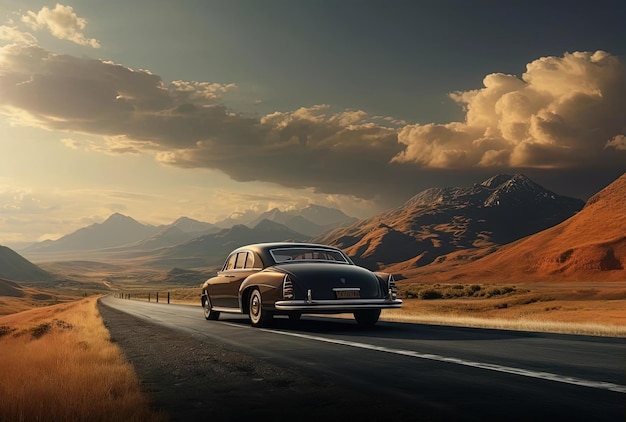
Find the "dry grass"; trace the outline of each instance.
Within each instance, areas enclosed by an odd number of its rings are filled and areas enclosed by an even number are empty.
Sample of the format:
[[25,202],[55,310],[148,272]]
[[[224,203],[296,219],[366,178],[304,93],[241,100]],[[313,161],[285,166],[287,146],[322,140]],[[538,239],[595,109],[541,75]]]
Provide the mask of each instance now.
[[462,315],[450,315],[433,313],[427,314],[400,312],[393,310],[387,310],[382,313],[381,320],[389,321],[427,324],[497,329],[527,331],[585,335],[615,337],[626,337],[626,326],[621,325],[579,322],[570,322],[538,319],[531,316],[515,318],[492,318]]
[[482,285],[442,284],[421,284],[400,282],[400,293],[403,297],[404,303],[403,309],[384,311],[382,318],[387,320],[433,324],[562,333],[620,337],[626,337],[626,283],[604,284],[544,284],[498,285],[492,284]]
[[0,421],[120,421],[158,421],[167,419],[162,415],[151,411],[147,399],[140,390],[139,382],[131,367],[124,360],[118,347],[110,342],[108,332],[103,324],[96,307],[96,297],[74,302],[37,309],[0,317],[0,347],[2,354],[0,361]]

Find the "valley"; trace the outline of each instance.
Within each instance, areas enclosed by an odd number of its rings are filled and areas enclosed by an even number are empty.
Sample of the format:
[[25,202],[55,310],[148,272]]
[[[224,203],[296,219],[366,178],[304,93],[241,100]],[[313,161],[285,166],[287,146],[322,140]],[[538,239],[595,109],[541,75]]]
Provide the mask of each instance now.
[[[413,197],[402,206],[359,221],[333,210],[316,207],[286,213],[276,210],[222,227],[182,217],[167,227],[148,227],[127,216],[116,213],[103,223],[83,228],[56,241],[48,241],[28,247],[18,253],[4,247],[2,258],[11,265],[0,266],[0,270],[11,270],[10,274],[0,274],[0,315],[95,295],[128,294],[135,300],[155,300],[158,293],[176,303],[198,304],[200,284],[219,270],[231,246],[258,242],[287,240],[326,243],[343,248],[357,264],[393,273],[405,304],[402,310],[384,312],[383,318],[415,322],[489,326],[516,326],[520,329],[550,330],[622,336],[626,322],[626,239],[626,174],[596,194],[586,204],[548,192],[522,175],[499,175],[467,188],[429,189]],[[295,221],[301,227],[321,227],[324,220],[338,226],[313,237],[296,231]],[[117,232],[126,233],[114,242]]]

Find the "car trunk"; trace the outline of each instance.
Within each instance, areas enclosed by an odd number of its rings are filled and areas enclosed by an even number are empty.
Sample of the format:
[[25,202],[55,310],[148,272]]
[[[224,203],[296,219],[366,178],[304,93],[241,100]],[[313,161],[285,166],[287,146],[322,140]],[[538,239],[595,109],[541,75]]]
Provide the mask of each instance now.
[[308,290],[311,290],[311,300],[356,299],[369,299],[381,297],[381,287],[378,278],[368,270],[354,265],[318,262],[314,263],[303,263],[278,264],[276,268],[287,273],[292,277],[296,299],[301,300],[307,298]]

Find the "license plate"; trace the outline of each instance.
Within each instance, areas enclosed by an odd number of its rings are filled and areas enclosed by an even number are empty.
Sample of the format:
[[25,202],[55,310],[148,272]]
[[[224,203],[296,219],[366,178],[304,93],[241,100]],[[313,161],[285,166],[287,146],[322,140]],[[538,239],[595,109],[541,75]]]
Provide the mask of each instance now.
[[336,290],[336,295],[338,299],[349,299],[360,298],[360,292],[357,290]]

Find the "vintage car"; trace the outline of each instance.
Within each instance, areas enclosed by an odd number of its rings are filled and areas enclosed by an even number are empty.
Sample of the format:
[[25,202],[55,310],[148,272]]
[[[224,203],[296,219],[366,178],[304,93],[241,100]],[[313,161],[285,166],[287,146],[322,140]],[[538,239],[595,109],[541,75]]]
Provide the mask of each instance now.
[[374,272],[354,264],[350,258],[339,249],[324,245],[305,243],[280,242],[255,244],[240,247],[231,252],[218,274],[208,280],[202,285],[201,302],[207,320],[217,320],[221,312],[248,314],[253,327],[266,326],[275,315],[286,315],[292,320],[298,320],[302,314],[323,314],[352,313],[358,324],[367,326],[374,325],[378,320],[382,309],[402,307],[402,300],[397,299],[395,281],[391,274]]

